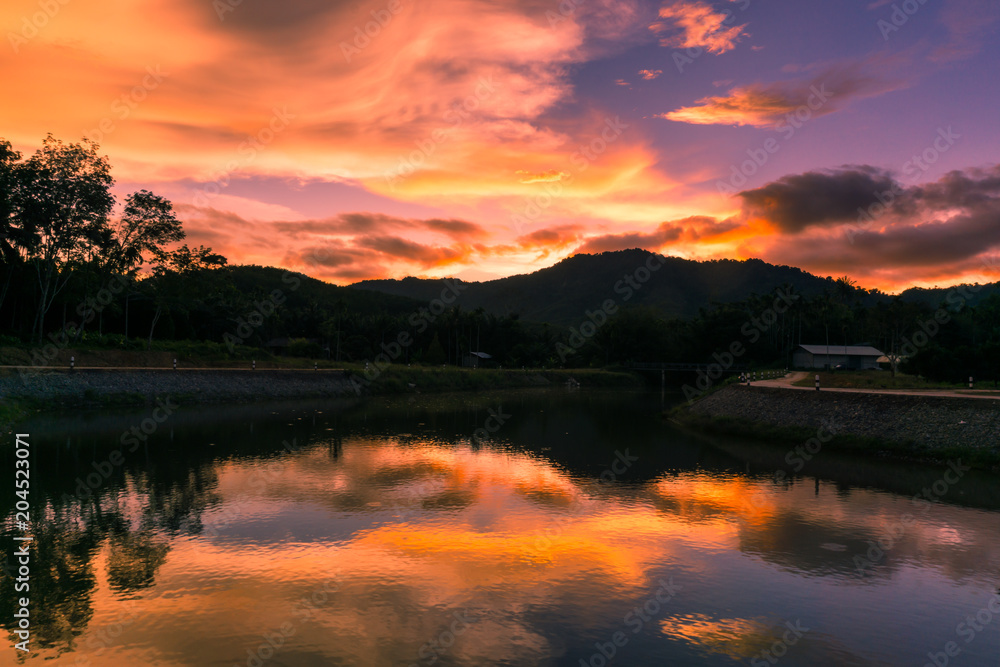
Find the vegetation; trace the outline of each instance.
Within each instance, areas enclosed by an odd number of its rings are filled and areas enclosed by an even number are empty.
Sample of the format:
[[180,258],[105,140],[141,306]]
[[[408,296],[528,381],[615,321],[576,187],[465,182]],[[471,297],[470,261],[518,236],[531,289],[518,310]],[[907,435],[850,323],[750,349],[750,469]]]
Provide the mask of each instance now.
[[232,265],[209,248],[178,245],[186,235],[169,201],[142,189],[118,205],[111,193],[110,165],[94,143],[64,144],[50,135],[28,160],[0,139],[0,344],[24,351],[31,364],[47,365],[67,349],[134,349],[139,336],[145,349],[179,352],[196,345],[213,361],[267,359],[269,354],[336,365],[372,363],[462,365],[472,361],[471,352],[486,352],[491,356],[476,363],[493,368],[597,368],[641,362],[723,362],[759,368],[791,366],[791,352],[798,343],[871,344],[886,352],[904,372],[937,381],[960,382],[972,374],[979,382],[1000,380],[1000,293],[995,286],[966,286],[945,291],[919,290],[895,297],[858,287],[850,278],[820,278],[791,267],[776,267],[757,260],[693,262],[637,250],[576,256],[533,274],[480,283],[432,280],[370,281],[344,288],[276,268]]
[[953,383],[931,381],[922,377],[900,373],[894,376],[888,372],[858,371],[837,371],[833,372],[822,371],[811,372],[804,378],[793,384],[804,387],[814,387],[816,373],[820,376],[821,387],[834,388],[880,389],[954,389],[960,386],[967,386]]

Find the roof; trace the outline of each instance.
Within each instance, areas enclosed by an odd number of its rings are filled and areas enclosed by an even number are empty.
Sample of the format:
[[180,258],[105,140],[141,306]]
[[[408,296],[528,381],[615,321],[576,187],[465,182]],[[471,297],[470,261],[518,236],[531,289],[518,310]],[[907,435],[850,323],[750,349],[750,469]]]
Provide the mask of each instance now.
[[470,355],[478,357],[482,359],[489,359],[493,356],[489,354],[484,352],[469,352]]
[[828,354],[832,355],[849,356],[873,356],[878,357],[883,356],[883,352],[871,346],[861,345],[850,346],[838,345],[810,345],[802,344],[798,347],[814,355],[824,355]]

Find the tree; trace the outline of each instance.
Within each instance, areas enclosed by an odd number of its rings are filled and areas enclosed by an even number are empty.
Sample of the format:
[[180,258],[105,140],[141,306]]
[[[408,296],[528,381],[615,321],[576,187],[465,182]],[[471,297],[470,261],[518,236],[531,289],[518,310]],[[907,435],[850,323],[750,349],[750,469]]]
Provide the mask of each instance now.
[[153,271],[153,278],[155,311],[153,315],[148,338],[147,349],[151,348],[155,327],[165,310],[181,306],[186,307],[197,298],[192,291],[200,287],[194,277],[208,270],[224,266],[227,262],[226,258],[203,246],[191,250],[186,244],[173,251],[160,250],[154,253],[158,262]]
[[35,269],[38,291],[38,304],[32,330],[42,340],[45,316],[72,276],[71,262],[86,257],[106,234],[106,226],[115,201],[110,191],[113,182],[108,159],[97,154],[98,145],[85,138],[80,144],[64,144],[49,134],[41,147],[27,162],[17,164],[14,170],[13,212],[19,223],[21,249],[25,259]]
[[13,213],[14,201],[13,192],[15,181],[15,168],[21,158],[21,154],[13,149],[8,141],[0,139],[0,255],[5,267],[4,285],[0,290],[0,305],[3,304],[13,276],[21,263],[21,259],[17,249],[19,232]]
[[[110,235],[109,243],[111,250],[108,262],[110,270],[124,276],[130,283],[136,270],[144,263],[156,257],[164,256],[166,244],[182,240],[185,236],[181,224],[174,215],[172,205],[169,201],[145,189],[128,195],[122,217],[109,227]],[[124,335],[128,339],[129,303],[131,294],[126,290]]]
[[446,355],[437,333],[436,332],[430,344],[425,357],[425,361],[429,364],[435,365],[445,363]]

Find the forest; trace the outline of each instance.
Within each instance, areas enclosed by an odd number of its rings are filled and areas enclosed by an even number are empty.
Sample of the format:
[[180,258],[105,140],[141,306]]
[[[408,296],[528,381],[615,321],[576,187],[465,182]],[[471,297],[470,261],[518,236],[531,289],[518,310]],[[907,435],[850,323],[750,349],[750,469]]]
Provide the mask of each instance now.
[[[408,341],[393,362],[461,365],[472,351],[490,354],[489,365],[507,367],[616,367],[642,362],[705,362],[737,341],[747,350],[739,362],[762,368],[788,367],[796,344],[872,344],[887,354],[901,371],[955,383],[970,375],[995,382],[1000,374],[1000,294],[996,285],[962,285],[947,289],[889,295],[857,286],[848,276],[822,279],[790,267],[777,267],[758,261],[689,262],[638,250],[587,256],[577,256],[538,272],[483,284],[467,283],[448,300],[432,296],[447,291],[448,281],[418,280],[422,298],[400,293],[400,285],[376,282],[340,287],[280,267],[234,266],[210,248],[184,245],[185,231],[170,201],[145,189],[130,194],[120,203],[112,192],[111,165],[93,142],[65,143],[51,136],[28,158],[0,139],[0,256],[0,345],[32,349],[33,363],[44,365],[53,348],[177,349],[184,341],[225,358],[259,358],[261,351],[347,363],[372,362],[402,336]],[[639,266],[653,256],[676,267],[651,276],[632,302],[613,287],[629,276],[621,266]],[[528,295],[538,304],[529,318],[517,310],[513,294]],[[707,286],[735,284],[745,291],[725,293],[725,300]],[[542,305],[562,304],[559,316],[546,321]],[[733,279],[733,271],[752,271],[753,280]],[[477,299],[476,290],[494,290]]]

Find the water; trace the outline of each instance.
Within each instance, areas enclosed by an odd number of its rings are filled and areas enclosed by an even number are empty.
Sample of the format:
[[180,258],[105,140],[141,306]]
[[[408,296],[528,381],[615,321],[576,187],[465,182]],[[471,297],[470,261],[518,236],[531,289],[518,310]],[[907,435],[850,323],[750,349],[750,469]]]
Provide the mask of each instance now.
[[[122,432],[142,427],[151,409],[89,415],[45,416],[20,426],[32,443],[31,653],[26,657],[4,641],[0,663],[110,666],[411,665],[924,665],[934,658],[955,665],[997,665],[1000,648],[1000,560],[1000,481],[996,476],[852,458],[821,450],[798,475],[783,460],[788,449],[686,432],[659,418],[659,395],[558,390],[247,406],[178,407],[143,443]],[[12,555],[14,500],[6,492],[0,502],[6,553]],[[0,583],[3,609],[16,606],[12,578]],[[4,471],[14,470],[14,456],[5,444]],[[925,486],[937,502],[913,502]]]

